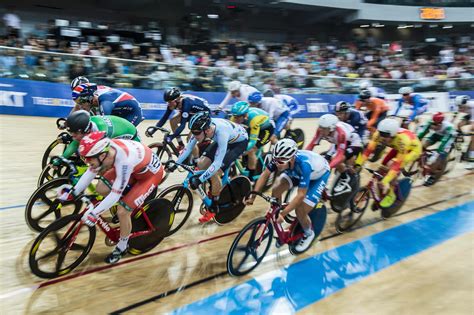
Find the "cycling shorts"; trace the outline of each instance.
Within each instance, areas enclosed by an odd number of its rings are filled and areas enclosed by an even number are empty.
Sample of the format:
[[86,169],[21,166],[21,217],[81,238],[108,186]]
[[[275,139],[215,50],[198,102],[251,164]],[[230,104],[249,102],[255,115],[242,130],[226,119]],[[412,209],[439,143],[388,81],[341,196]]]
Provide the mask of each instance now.
[[[306,204],[311,207],[315,207],[319,202],[322,194],[325,188],[331,173],[328,169],[322,176],[314,180],[310,181],[308,189],[306,193],[305,199],[302,201]],[[287,180],[290,186],[289,189],[299,186],[298,185],[299,180],[293,177],[287,176],[289,175],[285,172],[280,176]]]
[[276,127],[275,125],[274,135],[279,136],[282,131],[290,120],[291,116],[289,111],[285,111],[276,119],[275,123]]
[[[248,140],[237,142],[237,143],[228,144],[226,153],[223,160],[222,164],[220,168],[223,171],[227,170],[231,165],[234,162],[245,152],[247,148]],[[215,158],[216,153],[218,146],[217,142],[212,142],[205,150],[202,155],[208,158],[213,162]]]
[[258,136],[258,140],[255,147],[260,148],[268,143],[272,134],[274,133],[274,128],[273,124],[269,124],[268,126],[261,128]]

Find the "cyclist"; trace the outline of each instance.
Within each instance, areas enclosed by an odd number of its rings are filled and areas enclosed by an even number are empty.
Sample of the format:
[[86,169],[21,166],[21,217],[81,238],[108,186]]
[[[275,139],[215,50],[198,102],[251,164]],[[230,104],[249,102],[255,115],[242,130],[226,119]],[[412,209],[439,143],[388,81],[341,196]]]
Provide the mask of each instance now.
[[246,149],[246,153],[248,157],[248,164],[247,168],[249,172],[249,177],[253,182],[253,177],[256,175],[255,172],[257,165],[257,158],[256,154],[257,150],[269,142],[271,134],[272,136],[274,129],[273,124],[270,119],[268,113],[261,109],[257,108],[249,108],[249,104],[247,102],[239,101],[232,106],[231,112],[232,116],[231,121],[243,125],[249,129],[249,141]]
[[221,103],[219,104],[218,109],[221,110],[228,104],[231,99],[231,98],[235,98],[239,101],[248,101],[248,99],[249,95],[253,93],[259,91],[257,89],[249,85],[245,84],[243,84],[239,81],[231,81],[228,86],[228,91],[225,97]]
[[[298,150],[295,140],[285,138],[278,141],[274,147],[272,152],[273,158],[271,162],[267,164],[265,169],[255,185],[255,191],[261,191],[271,173],[278,171],[282,172],[272,189],[272,195],[282,201],[282,193],[296,186],[298,187],[297,194],[294,199],[289,202],[279,214],[278,223],[283,222],[283,218],[293,210],[296,210],[296,214],[299,222],[304,230],[304,236],[296,247],[297,251],[302,251],[308,248],[311,244],[315,237],[312,227],[312,223],[308,213],[318,204],[327,182],[330,175],[330,169],[327,161],[320,155],[314,152],[303,150]],[[252,205],[255,199],[255,194],[247,199],[247,204]]]
[[[474,129],[474,101],[470,100],[470,97],[466,95],[461,95],[456,97],[455,102],[458,108],[458,111],[464,114],[457,126],[458,132],[463,133],[461,129],[465,126],[470,126],[471,133]],[[474,136],[471,134],[468,150],[468,160],[469,164],[466,168],[470,170],[474,168]]]
[[121,117],[127,120],[136,126],[143,120],[142,110],[138,101],[131,94],[116,89],[91,83],[77,85],[72,92],[72,99],[77,103],[73,110],[74,111],[81,109],[88,111],[95,111],[101,115],[112,115]]
[[413,88],[409,87],[403,87],[399,89],[399,94],[403,95],[398,101],[398,105],[394,115],[398,116],[402,108],[410,113],[405,122],[405,126],[408,126],[409,122],[416,121],[417,116],[422,114],[426,112],[428,108],[429,101],[421,96],[420,94],[414,93]]
[[[107,137],[112,139],[123,139],[132,140],[140,142],[141,140],[135,127],[135,126],[128,121],[120,117],[114,116],[90,116],[89,112],[82,110],[73,112],[69,115],[66,121],[66,126],[67,130],[71,135],[74,140],[67,146],[62,155],[62,157],[68,159],[78,150],[80,140],[85,136],[92,132],[101,131],[105,132]],[[55,166],[59,166],[61,159],[57,158],[52,160],[52,164]]]
[[[79,148],[80,155],[85,161],[89,167],[74,187],[60,196],[60,200],[68,200],[82,193],[99,173],[104,177],[97,185],[96,189],[98,193],[106,197],[95,207],[91,207],[83,214],[82,221],[89,226],[94,226],[100,214],[117,203],[117,213],[120,223],[120,239],[113,251],[105,258],[105,262],[113,264],[119,261],[127,253],[128,241],[132,227],[131,223],[130,212],[142,205],[145,200],[159,185],[163,176],[163,168],[158,157],[145,145],[136,141],[107,138],[105,132],[92,132],[81,140]],[[125,190],[130,183],[131,188]]]
[[71,90],[74,90],[78,85],[83,84],[89,83],[89,79],[83,76],[78,76],[72,80],[70,84]]
[[263,97],[260,92],[255,92],[249,95],[248,100],[249,104],[254,107],[258,107],[262,109],[268,113],[271,120],[273,120],[275,124],[274,132],[271,138],[272,143],[276,143],[277,139],[284,128],[285,128],[292,117],[290,113],[290,110],[283,102],[276,98],[272,97]]
[[396,198],[393,186],[402,168],[418,159],[422,152],[422,145],[420,141],[413,132],[400,127],[400,123],[395,119],[388,118],[381,121],[377,127],[377,131],[373,134],[370,142],[365,150],[356,160],[356,165],[362,166],[369,156],[375,149],[379,143],[392,149],[385,157],[382,163],[384,167],[393,159],[388,172],[381,181],[382,187],[382,194],[386,195],[380,203],[381,207],[388,207],[392,205]]
[[453,124],[446,120],[443,113],[439,112],[434,114],[431,120],[427,122],[427,124],[423,126],[421,130],[418,134],[418,138],[421,140],[430,133],[429,137],[423,141],[423,150],[440,141],[440,143],[436,151],[433,151],[427,162],[427,163],[431,170],[433,175],[432,175],[425,179],[425,186],[429,186],[433,184],[435,180],[435,176],[444,170],[442,170],[443,164],[452,148],[456,135],[456,131]]
[[[248,143],[248,136],[246,131],[243,127],[228,120],[217,118],[211,118],[207,111],[201,111],[194,115],[190,120],[188,125],[192,135],[184,150],[176,161],[181,164],[190,154],[197,143],[201,143],[207,139],[214,140],[205,150],[197,163],[198,168],[206,171],[200,175],[194,175],[189,180],[189,187],[196,190],[200,184],[210,179],[211,185],[212,204],[210,208],[199,220],[202,224],[214,218],[219,209],[218,205],[220,192],[222,187],[221,180],[222,173],[229,168],[231,164],[243,154],[247,147]],[[174,162],[167,165],[167,170],[171,172],[175,170],[177,166]]]
[[340,184],[344,185],[350,181],[350,175],[348,174],[346,164],[349,166],[353,166],[356,158],[363,150],[362,142],[359,135],[357,134],[352,126],[339,120],[334,114],[324,114],[319,121],[319,126],[315,135],[305,149],[311,151],[320,143],[323,139],[331,143],[330,149],[326,152],[325,157],[330,162],[329,165],[331,169],[336,169],[340,175]]
[[386,118],[389,107],[384,100],[372,96],[371,92],[366,89],[361,91],[359,95],[359,99],[355,103],[355,108],[358,110],[363,110],[368,120],[367,127],[372,134],[375,131],[377,126],[380,121]]
[[385,99],[385,90],[381,88],[374,87],[371,81],[367,80],[364,80],[363,82],[362,80],[359,86],[359,92],[366,89],[370,91],[372,96],[373,96],[380,99]]
[[367,119],[362,112],[352,108],[348,102],[342,101],[338,101],[335,106],[335,113],[339,120],[348,124],[352,126],[360,137],[362,139],[366,138]]
[[[162,127],[170,117],[170,123],[173,133],[164,139],[166,142],[170,143],[175,137],[177,140],[179,145],[178,150],[180,151],[184,146],[183,139],[179,136],[183,131],[186,126],[186,124],[191,117],[197,113],[203,111],[210,113],[210,109],[207,100],[199,97],[187,94],[182,94],[178,88],[174,87],[165,90],[163,96],[164,101],[167,102],[168,106],[166,111],[155,127]],[[145,134],[150,137],[153,135],[156,130],[149,126]]]

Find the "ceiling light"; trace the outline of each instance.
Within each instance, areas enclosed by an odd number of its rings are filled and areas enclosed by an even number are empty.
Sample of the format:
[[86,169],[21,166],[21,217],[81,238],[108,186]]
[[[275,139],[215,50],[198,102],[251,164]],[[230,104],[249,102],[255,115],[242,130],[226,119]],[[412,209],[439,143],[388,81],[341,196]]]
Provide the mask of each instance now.
[[444,24],[443,29],[450,29],[454,27],[451,25],[445,25]]
[[206,16],[210,19],[218,19],[219,17],[219,15],[217,14],[209,14]]
[[366,24],[362,25],[359,26],[362,28],[366,28],[371,26],[367,24]]

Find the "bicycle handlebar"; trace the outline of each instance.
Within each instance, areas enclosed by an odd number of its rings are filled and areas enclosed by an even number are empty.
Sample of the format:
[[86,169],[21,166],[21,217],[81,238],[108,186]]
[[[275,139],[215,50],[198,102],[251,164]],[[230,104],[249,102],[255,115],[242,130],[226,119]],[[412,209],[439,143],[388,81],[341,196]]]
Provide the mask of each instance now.
[[384,176],[377,171],[372,169],[366,168],[365,168],[369,173],[373,174],[376,178],[381,179],[384,177]]
[[253,194],[259,196],[269,203],[277,205],[281,206],[280,205],[280,204],[277,199],[277,198],[263,194],[263,193],[256,191],[252,191],[248,194],[251,195]]
[[72,161],[60,156],[57,156],[58,159],[62,161],[61,162],[69,167],[71,171],[70,174],[71,175],[77,174],[78,172],[77,168],[73,162]]
[[56,121],[57,128],[60,130],[62,130],[66,129],[66,124],[65,126],[66,120],[65,118],[58,118]]

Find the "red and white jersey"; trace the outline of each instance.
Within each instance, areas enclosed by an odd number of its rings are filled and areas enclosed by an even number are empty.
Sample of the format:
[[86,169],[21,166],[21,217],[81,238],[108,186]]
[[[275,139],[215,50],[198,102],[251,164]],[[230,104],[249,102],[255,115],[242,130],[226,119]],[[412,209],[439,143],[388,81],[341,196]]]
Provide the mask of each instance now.
[[[110,145],[116,152],[115,158],[113,166],[116,176],[110,193],[97,207],[94,211],[100,213],[108,209],[119,201],[131,177],[139,179],[143,176],[149,176],[150,174],[157,174],[162,166],[158,157],[153,153],[151,149],[139,142],[131,140],[112,139]],[[79,181],[73,189],[78,193],[84,191],[96,176],[97,172],[90,168],[81,177]]]

